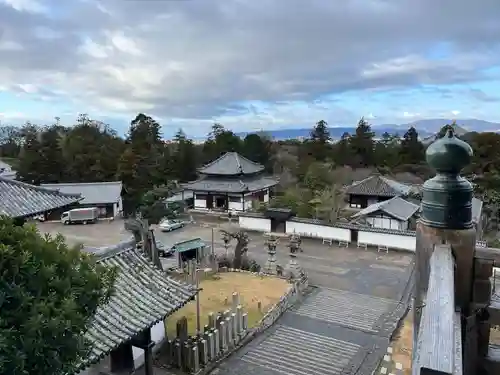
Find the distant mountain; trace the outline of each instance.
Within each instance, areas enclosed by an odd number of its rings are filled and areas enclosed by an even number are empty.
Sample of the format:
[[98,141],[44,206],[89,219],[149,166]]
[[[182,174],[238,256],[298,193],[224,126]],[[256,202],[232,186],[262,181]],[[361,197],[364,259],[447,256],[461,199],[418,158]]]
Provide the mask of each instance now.
[[[426,119],[404,124],[391,124],[373,125],[371,130],[375,132],[376,137],[380,137],[386,132],[392,134],[399,134],[401,137],[412,125],[416,128],[421,139],[425,139],[434,136],[444,125],[453,123],[453,119]],[[495,123],[482,120],[472,119],[457,119],[456,122],[459,126],[467,131],[488,132],[500,132],[500,123]],[[301,139],[309,137],[312,128],[299,128],[295,129],[282,129],[265,131],[270,137],[276,140]],[[330,136],[334,139],[340,139],[344,133],[354,134],[356,127],[329,127]],[[241,137],[253,132],[241,132],[236,134]]]

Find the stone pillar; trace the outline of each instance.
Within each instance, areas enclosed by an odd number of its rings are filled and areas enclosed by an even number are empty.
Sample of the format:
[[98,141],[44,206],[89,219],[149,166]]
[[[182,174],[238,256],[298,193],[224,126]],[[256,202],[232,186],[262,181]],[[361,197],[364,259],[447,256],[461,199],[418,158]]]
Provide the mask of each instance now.
[[299,236],[293,233],[290,237],[288,246],[290,251],[289,255],[290,259],[288,263],[285,268],[284,276],[289,280],[296,281],[301,280],[305,276],[305,272],[302,268],[297,261],[297,254],[300,250],[301,241]]
[[[423,187],[422,208],[421,217],[417,225],[414,292],[413,296],[414,332],[413,342],[415,348],[417,342],[422,310],[427,292],[430,267],[430,259],[435,245],[447,243],[451,245],[456,262],[455,299],[457,306],[461,311],[463,317],[467,317],[471,314],[472,280],[476,234],[472,221],[472,184],[459,175],[460,171],[469,163],[472,155],[472,149],[468,144],[456,138],[453,133],[453,129],[449,128],[445,136],[429,146],[426,152],[427,163],[437,172],[436,176],[425,182]],[[469,349],[464,348],[464,353]]]
[[276,274],[276,248],[278,243],[278,239],[273,237],[270,237],[266,242],[266,244],[268,248],[268,258],[264,266],[264,272],[268,274]]

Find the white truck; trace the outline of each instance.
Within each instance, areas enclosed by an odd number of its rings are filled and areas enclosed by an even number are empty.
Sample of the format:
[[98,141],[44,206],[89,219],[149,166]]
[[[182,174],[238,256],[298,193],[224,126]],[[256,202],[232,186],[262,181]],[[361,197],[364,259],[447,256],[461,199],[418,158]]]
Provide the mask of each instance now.
[[82,208],[74,209],[64,212],[61,217],[61,223],[66,225],[71,224],[79,224],[96,223],[98,219],[99,213],[99,209],[94,207],[92,208]]

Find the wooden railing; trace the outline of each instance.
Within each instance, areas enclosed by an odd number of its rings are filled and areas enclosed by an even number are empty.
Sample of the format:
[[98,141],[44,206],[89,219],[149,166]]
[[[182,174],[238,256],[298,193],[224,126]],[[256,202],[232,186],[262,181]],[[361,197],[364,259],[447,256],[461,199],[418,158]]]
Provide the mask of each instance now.
[[460,319],[460,312],[456,312],[454,273],[455,263],[450,245],[440,245],[435,247],[431,257],[429,266],[430,270],[426,297],[422,306],[416,308],[423,309],[417,335],[416,346],[414,353],[413,375],[441,374],[462,374],[462,339]]
[[494,264],[500,265],[500,249],[488,248],[475,248],[474,255],[472,285],[467,312],[462,312],[458,300],[464,301],[457,283],[461,281],[460,267],[457,266],[452,245],[435,245],[428,261],[427,283],[418,284],[426,290],[421,306],[414,306],[415,310],[421,309],[420,320],[415,332],[412,371],[413,375],[449,374],[458,375],[500,374],[500,345],[490,344],[490,330],[493,325],[500,325],[500,296],[492,293],[492,276]]

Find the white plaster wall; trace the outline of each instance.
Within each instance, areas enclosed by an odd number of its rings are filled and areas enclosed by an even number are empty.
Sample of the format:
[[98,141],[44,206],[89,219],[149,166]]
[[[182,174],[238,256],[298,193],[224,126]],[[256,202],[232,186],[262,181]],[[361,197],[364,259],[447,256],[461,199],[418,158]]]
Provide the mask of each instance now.
[[314,237],[330,239],[351,242],[351,233],[349,229],[331,227],[327,226],[306,223],[302,223],[291,221],[286,221],[286,233],[289,234],[296,233],[308,237]]
[[197,208],[206,208],[206,200],[204,199],[195,199],[194,202],[194,207]]
[[[110,359],[108,355],[98,363],[78,373],[78,375],[100,375],[108,372],[109,368],[109,363]],[[165,332],[163,320],[155,325],[151,329],[151,339],[157,344],[164,340],[165,336]],[[132,349],[134,361],[134,366],[136,369],[144,364],[144,350],[133,346]]]
[[[151,328],[151,340],[157,344],[161,342],[165,337],[165,333],[164,322],[160,321],[155,325]],[[144,364],[144,350],[133,346],[132,349],[133,350],[134,364],[136,369]]]
[[398,230],[407,230],[408,224],[406,221],[403,221],[391,218],[379,217],[366,217],[366,221],[374,227],[376,228],[380,228]]
[[265,232],[271,232],[271,220],[266,218],[259,218],[251,217],[239,216],[239,226],[244,229],[246,229]]
[[358,231],[358,243],[362,243],[370,245],[379,246],[386,246],[389,248],[402,249],[409,250],[414,252],[416,248],[416,237],[414,236],[395,235],[395,234],[382,233],[363,231]]
[[266,189],[266,191],[264,197],[264,202],[267,203],[269,202],[269,189]]
[[228,206],[229,210],[242,211],[243,211],[243,203],[241,202],[233,202],[229,201],[228,204]]

